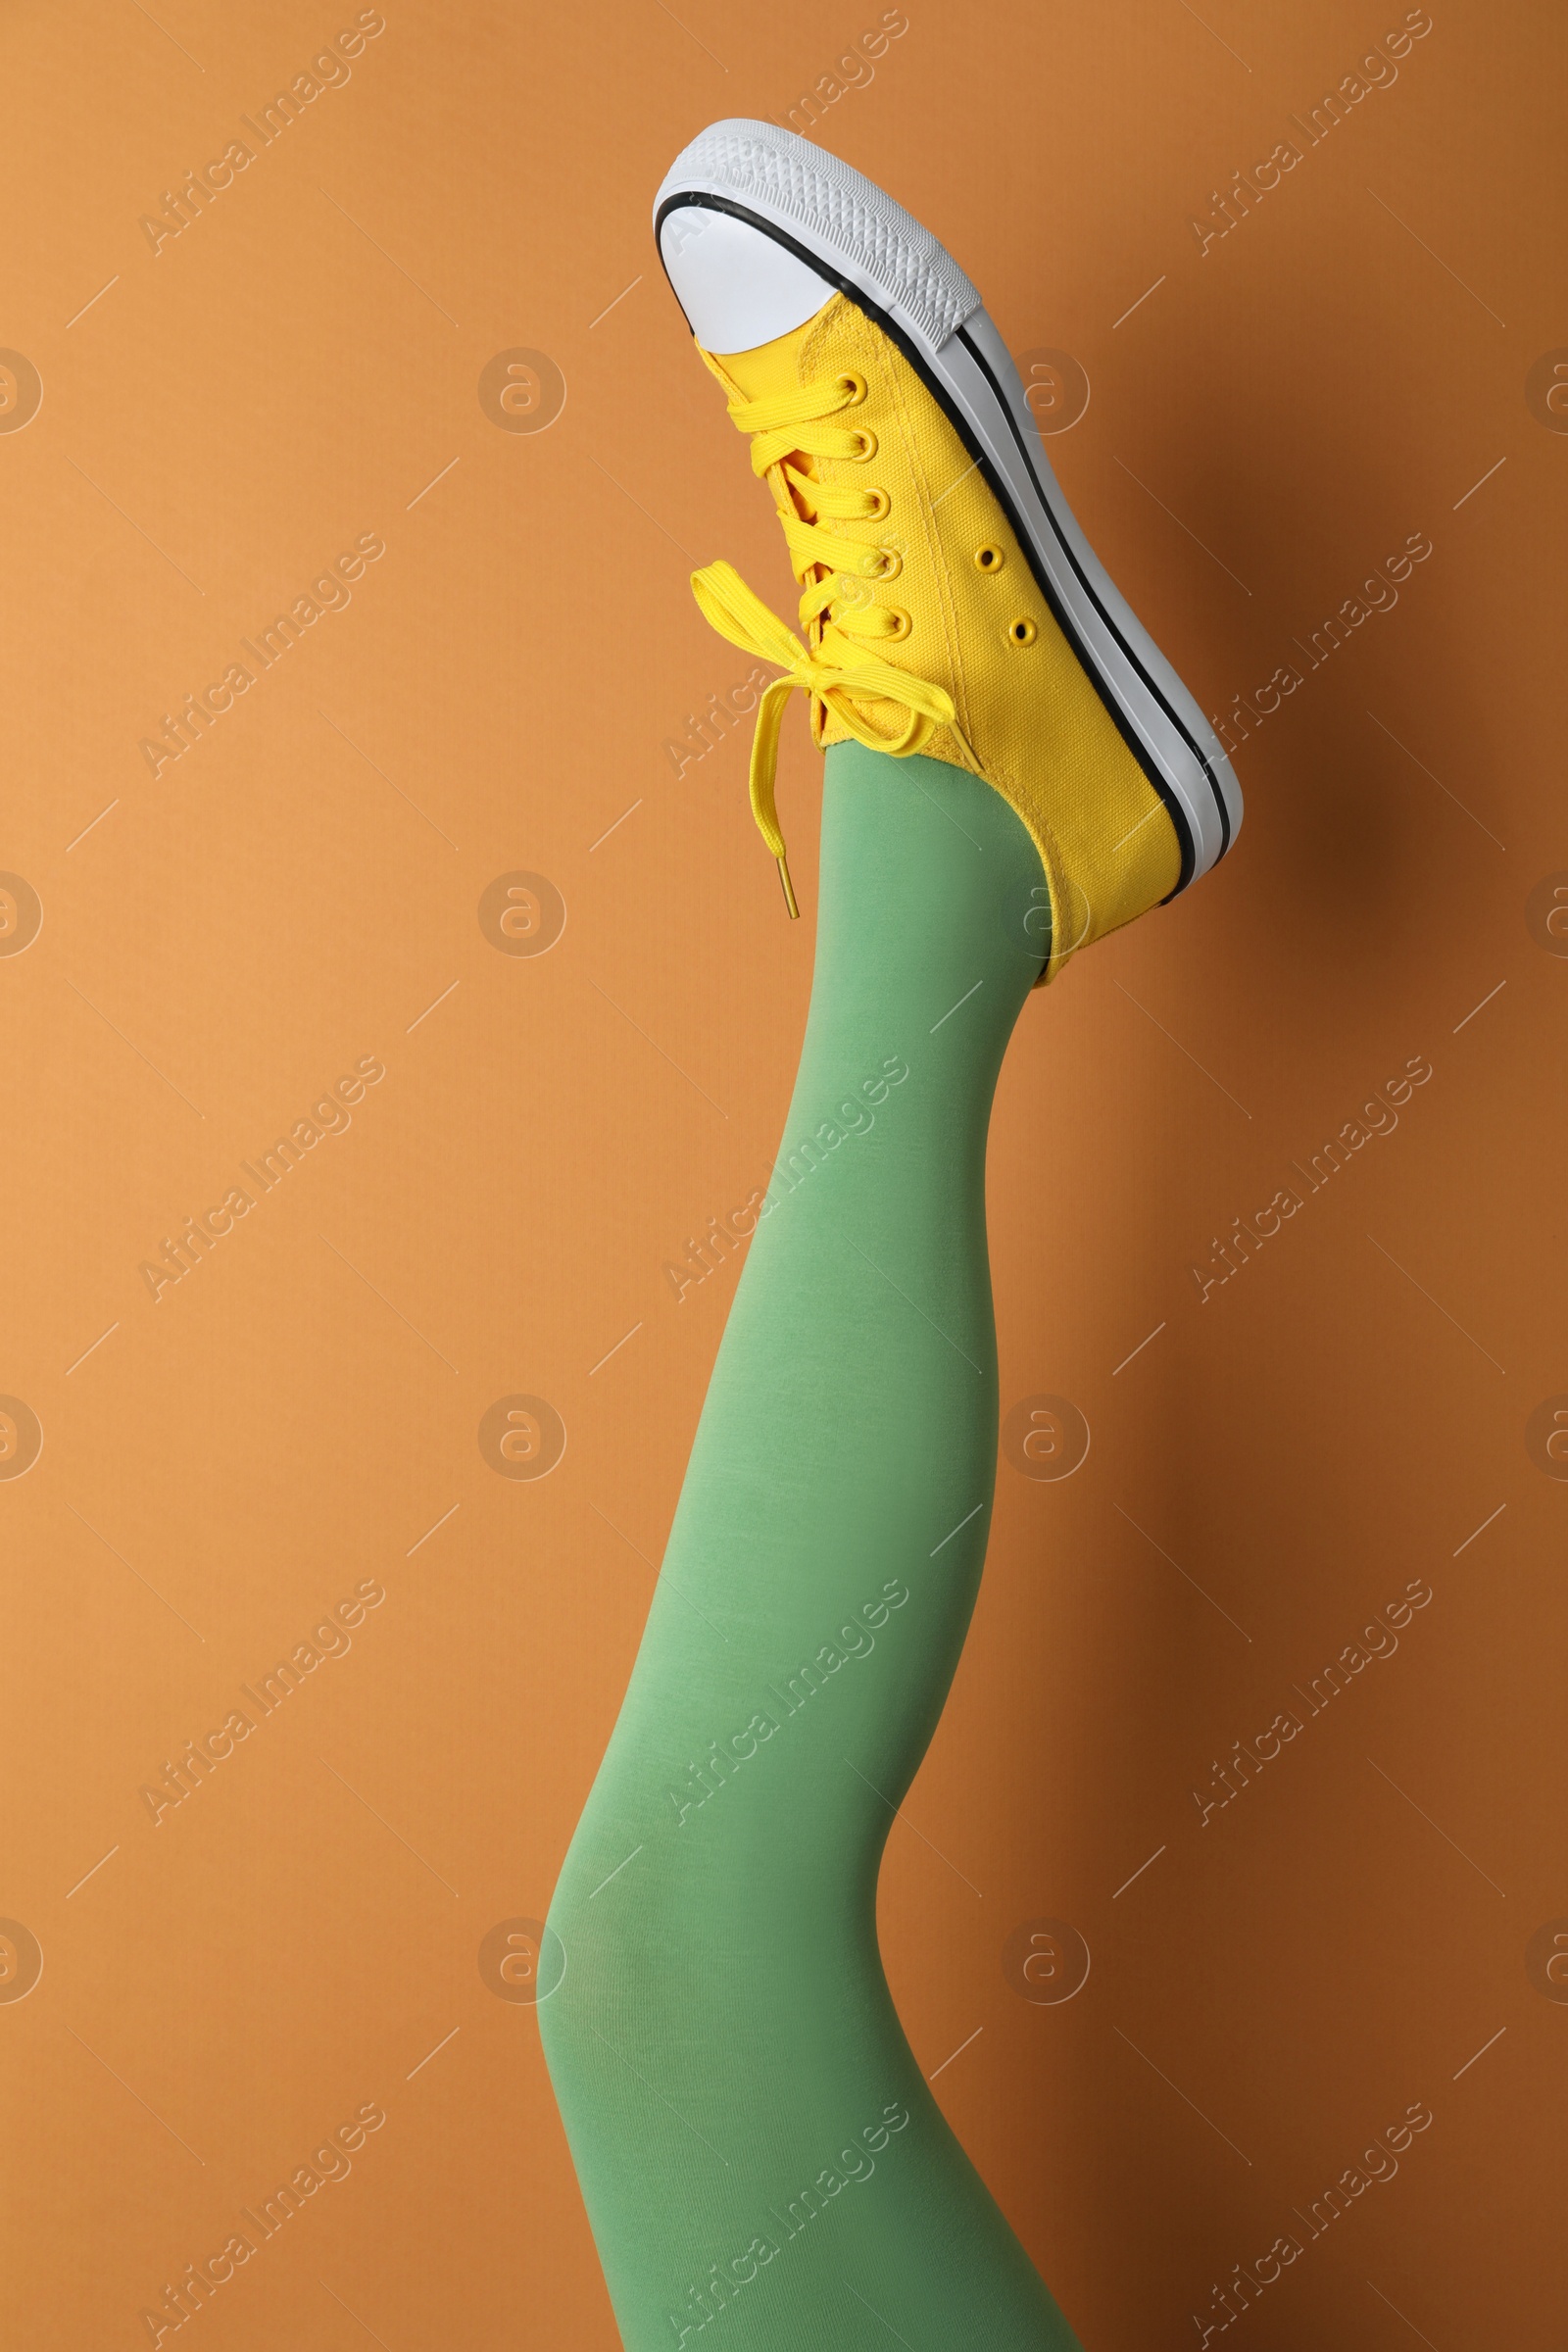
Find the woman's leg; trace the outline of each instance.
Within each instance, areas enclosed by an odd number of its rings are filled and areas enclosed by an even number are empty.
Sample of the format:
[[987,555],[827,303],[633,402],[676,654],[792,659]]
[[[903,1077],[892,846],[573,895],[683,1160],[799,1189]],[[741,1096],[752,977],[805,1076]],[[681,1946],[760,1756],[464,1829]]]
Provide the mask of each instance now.
[[566,1975],[539,2012],[548,2059],[627,2352],[710,2342],[751,2352],[835,2352],[904,2341],[923,2352],[1066,2352],[1076,2339],[937,2108],[894,2013],[875,1942],[875,1886],[886,1832],[933,1735],[961,1649],[986,1550],[997,1444],[997,1373],[984,1214],[984,1149],[995,1081],[1013,1022],[1050,947],[1028,931],[1044,902],[1040,859],[1022,823],[997,792],[954,765],[843,746],[826,756],[817,962],[806,1045],[774,1182],[729,1316],[629,1692],[553,1901]]

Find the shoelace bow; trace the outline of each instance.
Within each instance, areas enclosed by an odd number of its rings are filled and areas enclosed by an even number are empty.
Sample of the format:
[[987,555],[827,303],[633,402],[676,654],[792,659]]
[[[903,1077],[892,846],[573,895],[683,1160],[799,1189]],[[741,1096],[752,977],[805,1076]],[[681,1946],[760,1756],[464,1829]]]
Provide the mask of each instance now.
[[[837,716],[851,735],[865,747],[901,758],[918,751],[936,726],[956,724],[956,708],[945,690],[859,649],[856,642],[903,634],[887,605],[846,605],[840,576],[858,555],[862,578],[875,578],[886,569],[879,549],[822,528],[822,518],[873,521],[887,513],[886,501],[877,492],[821,482],[790,461],[794,458],[860,458],[867,447],[860,431],[828,421],[861,395],[858,379],[845,375],[753,402],[730,402],[729,415],[739,430],[753,436],[753,471],[771,480],[796,577],[807,584],[799,607],[805,644],[779,619],[725,560],[712,563],[692,575],[693,594],[709,624],[738,648],[782,670],[760,696],[751,754],[749,781],[753,817],[779,868],[789,914],[799,915],[774,802],[777,750],[784,708],[797,688]],[[856,698],[891,702],[908,712],[906,727],[891,739],[869,723],[855,707]]]

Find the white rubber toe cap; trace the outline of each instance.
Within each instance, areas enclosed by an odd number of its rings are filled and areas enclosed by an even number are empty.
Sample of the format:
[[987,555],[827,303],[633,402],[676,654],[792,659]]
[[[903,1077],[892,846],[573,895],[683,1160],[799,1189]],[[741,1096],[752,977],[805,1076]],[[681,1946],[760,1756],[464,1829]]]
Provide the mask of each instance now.
[[814,315],[833,294],[834,287],[773,238],[727,212],[692,204],[666,213],[660,233],[662,256],[673,289],[699,344],[719,356],[751,350],[793,330]]

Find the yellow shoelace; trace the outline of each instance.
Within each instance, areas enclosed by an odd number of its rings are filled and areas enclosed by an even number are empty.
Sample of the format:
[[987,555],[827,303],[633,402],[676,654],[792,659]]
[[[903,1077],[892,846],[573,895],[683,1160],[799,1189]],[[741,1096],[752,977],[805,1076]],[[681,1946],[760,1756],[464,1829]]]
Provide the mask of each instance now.
[[[824,484],[790,461],[795,457],[866,460],[876,452],[873,434],[827,420],[864,398],[863,379],[846,375],[754,402],[730,402],[729,413],[738,429],[753,436],[753,471],[770,479],[797,579],[806,584],[799,612],[807,643],[794,635],[724,560],[692,574],[693,595],[709,624],[737,647],[784,672],[766,686],[760,701],[750,761],[750,796],[755,820],[779,869],[789,914],[799,915],[775,807],[776,753],[784,708],[797,688],[837,716],[852,736],[866,747],[900,758],[919,751],[937,725],[956,725],[956,709],[947,691],[860,650],[855,641],[902,636],[894,610],[883,604],[848,604],[853,566],[865,581],[892,576],[899,561],[874,545],[821,528],[822,519],[875,521],[886,517],[890,505],[884,493]],[[907,725],[895,737],[885,736],[857,711],[855,699],[888,701],[908,711]]]

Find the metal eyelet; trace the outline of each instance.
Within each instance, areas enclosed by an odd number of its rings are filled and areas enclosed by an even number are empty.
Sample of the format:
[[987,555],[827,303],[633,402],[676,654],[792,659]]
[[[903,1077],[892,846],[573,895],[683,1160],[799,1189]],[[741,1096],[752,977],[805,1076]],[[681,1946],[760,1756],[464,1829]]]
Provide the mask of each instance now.
[[894,625],[885,633],[889,640],[898,641],[908,637],[912,630],[912,619],[908,613],[901,608],[882,608],[887,611]]
[[902,569],[902,558],[898,552],[889,548],[878,548],[868,551],[860,565],[862,578],[872,581],[888,581],[898,576]]
[[861,463],[869,461],[876,453],[878,444],[876,434],[868,428],[856,428],[856,439],[858,445],[851,454],[851,462]]
[[838,378],[838,387],[845,395],[842,406],[855,407],[862,404],[866,398],[868,389],[866,379],[856,371],[847,371]]
[[1005,560],[1004,551],[1000,547],[989,543],[976,550],[973,560],[977,568],[983,572],[994,573],[1002,568]]
[[1032,619],[1025,617],[1016,618],[1010,625],[1007,633],[1010,644],[1020,647],[1027,647],[1035,643],[1038,633],[1037,626]]
[[873,520],[880,520],[885,518],[891,511],[891,499],[885,490],[878,488],[865,493],[868,502],[865,518]]

